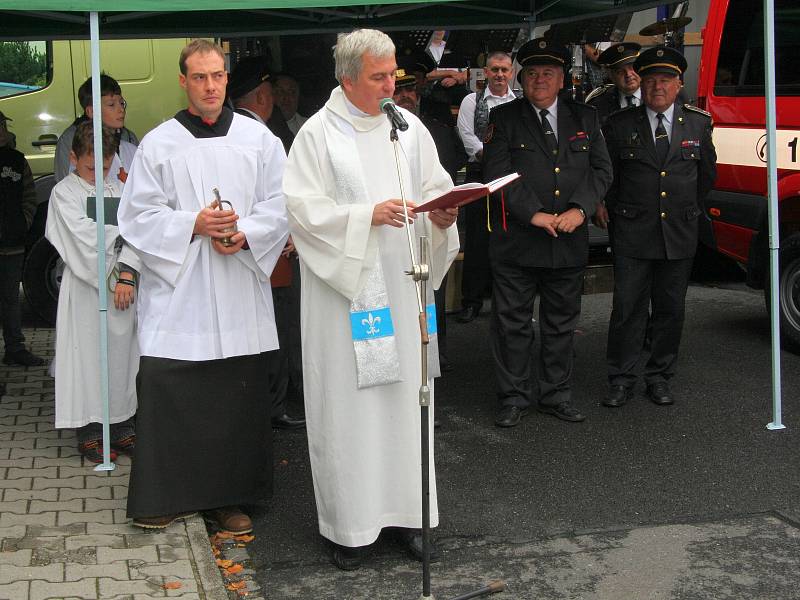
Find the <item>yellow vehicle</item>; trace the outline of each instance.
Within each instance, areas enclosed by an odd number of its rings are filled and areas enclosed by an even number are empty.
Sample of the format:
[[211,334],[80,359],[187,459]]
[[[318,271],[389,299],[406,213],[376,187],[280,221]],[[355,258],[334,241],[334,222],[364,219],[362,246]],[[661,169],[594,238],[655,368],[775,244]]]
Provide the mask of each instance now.
[[[17,149],[25,153],[35,177],[52,173],[55,148],[58,137],[83,111],[77,100],[77,89],[90,75],[90,44],[87,40],[63,41],[17,42],[0,41],[0,111],[13,120],[9,125],[16,137]],[[101,70],[119,81],[128,106],[126,126],[140,138],[152,128],[171,117],[185,104],[185,96],[178,84],[178,57],[187,39],[167,39],[153,40],[137,39],[133,40],[113,40],[101,42]]]
[[[58,137],[84,112],[77,99],[77,90],[92,72],[89,41],[53,41],[36,42],[0,41],[0,111],[12,119],[8,129],[16,136],[16,148],[24,153],[35,176],[39,206],[27,242],[28,251],[23,272],[23,286],[27,300],[34,311],[46,321],[54,323],[63,264],[55,250],[43,236],[47,212],[47,203],[53,184],[54,158]],[[128,108],[125,125],[140,138],[157,125],[168,119],[185,106],[185,95],[178,83],[178,58],[188,39],[137,40],[101,41],[101,70],[119,81]]]

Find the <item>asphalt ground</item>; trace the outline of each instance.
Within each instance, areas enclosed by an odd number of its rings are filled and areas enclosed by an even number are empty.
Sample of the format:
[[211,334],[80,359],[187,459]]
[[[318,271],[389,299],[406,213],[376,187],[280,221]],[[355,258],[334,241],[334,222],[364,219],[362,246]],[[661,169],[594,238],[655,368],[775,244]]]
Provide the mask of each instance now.
[[[640,393],[627,406],[612,410],[599,405],[606,386],[604,360],[611,294],[584,295],[581,323],[576,335],[574,402],[588,417],[583,424],[568,423],[532,411],[513,429],[497,429],[492,423],[497,406],[489,347],[489,319],[486,312],[471,324],[448,323],[450,357],[455,369],[436,382],[437,415],[443,423],[434,436],[441,523],[435,533],[444,558],[431,569],[435,597],[450,597],[478,588],[494,578],[504,578],[510,589],[496,598],[800,598],[797,587],[799,490],[798,398],[800,356],[782,352],[784,431],[769,431],[764,427],[772,420],[769,323],[762,295],[737,283],[722,286],[694,285],[689,288],[682,352],[673,389],[677,401],[673,407],[656,407]],[[330,564],[326,545],[318,532],[305,433],[278,431],[275,436],[275,496],[255,513],[256,540],[247,547],[266,598],[418,598],[421,591],[420,565],[406,557],[392,541],[381,538],[367,553],[361,570],[345,574]]]

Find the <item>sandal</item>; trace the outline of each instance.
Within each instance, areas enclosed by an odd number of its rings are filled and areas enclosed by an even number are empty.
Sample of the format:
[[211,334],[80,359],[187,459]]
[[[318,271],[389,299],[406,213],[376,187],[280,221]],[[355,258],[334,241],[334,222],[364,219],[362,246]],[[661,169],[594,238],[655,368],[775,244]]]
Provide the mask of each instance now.
[[[96,439],[83,442],[78,444],[78,449],[82,456],[92,463],[99,464],[103,462],[103,449],[101,441]],[[117,453],[112,449],[110,453],[110,461],[115,461],[117,457]]]

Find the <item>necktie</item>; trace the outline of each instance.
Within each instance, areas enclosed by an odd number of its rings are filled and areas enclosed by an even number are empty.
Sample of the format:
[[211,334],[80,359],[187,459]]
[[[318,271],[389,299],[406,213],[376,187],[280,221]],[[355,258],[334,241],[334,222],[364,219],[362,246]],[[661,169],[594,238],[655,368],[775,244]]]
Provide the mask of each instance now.
[[630,95],[625,96],[627,106],[633,106],[634,104],[634,96]]
[[548,118],[549,112],[545,109],[540,110],[541,122],[547,145],[553,155],[558,155],[558,145],[554,131]]
[[655,132],[655,143],[657,155],[661,164],[665,163],[669,150],[669,139],[665,128],[663,122],[664,117],[663,113],[658,113],[657,116],[658,123]]

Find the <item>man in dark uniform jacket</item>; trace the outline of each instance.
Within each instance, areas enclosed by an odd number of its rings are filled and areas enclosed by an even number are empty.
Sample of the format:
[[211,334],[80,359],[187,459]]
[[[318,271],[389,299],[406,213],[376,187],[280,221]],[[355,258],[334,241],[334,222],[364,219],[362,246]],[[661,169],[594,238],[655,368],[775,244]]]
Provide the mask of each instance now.
[[[269,393],[272,403],[271,423],[273,428],[288,429],[299,429],[305,427],[305,419],[290,416],[287,412],[290,390],[302,404],[302,364],[299,334],[299,273],[295,251],[290,236],[270,278],[272,289],[274,313],[280,348],[269,353]],[[235,106],[235,112],[266,125],[274,135],[281,140],[287,153],[294,137],[279,110],[274,104],[270,71],[265,56],[250,56],[240,60],[232,71],[227,88],[228,96]]]
[[[595,108],[559,96],[569,56],[565,49],[540,38],[526,43],[517,54],[524,97],[493,109],[484,144],[484,172],[488,180],[517,171],[523,177],[505,190],[493,219],[490,253],[493,275],[492,345],[501,405],[495,424],[504,428],[517,425],[536,397],[540,411],[571,422],[583,421],[585,417],[572,405],[571,388],[574,331],[579,319],[584,270],[588,260],[588,230],[586,221],[612,182],[612,168]],[[540,295],[539,317],[541,340],[537,374],[531,373],[530,358],[534,337],[532,320],[535,295]]]
[[702,203],[712,187],[716,176],[716,155],[712,140],[712,121],[707,112],[676,102],[681,86],[680,76],[686,68],[686,59],[675,49],[659,47],[642,52],[633,65],[642,78],[644,106],[623,110],[610,116],[604,129],[614,167],[614,182],[605,199],[612,223],[615,285],[607,348],[609,391],[602,404],[612,407],[621,406],[629,399],[637,377],[633,370],[649,344],[649,356],[643,369],[649,398],[658,405],[673,404],[673,399],[668,384],[674,373],[685,313],[685,296],[698,238],[698,218],[702,212]]
[[[642,102],[640,84],[640,77],[633,67],[633,63],[640,54],[641,46],[635,43],[613,44],[599,55],[597,61],[608,73],[613,83],[597,88],[590,93],[586,100],[587,103],[597,108],[601,126],[604,126],[607,119],[611,114],[629,106],[640,106]],[[608,228],[608,214],[602,200],[597,205],[594,219],[597,226],[604,228]]]

